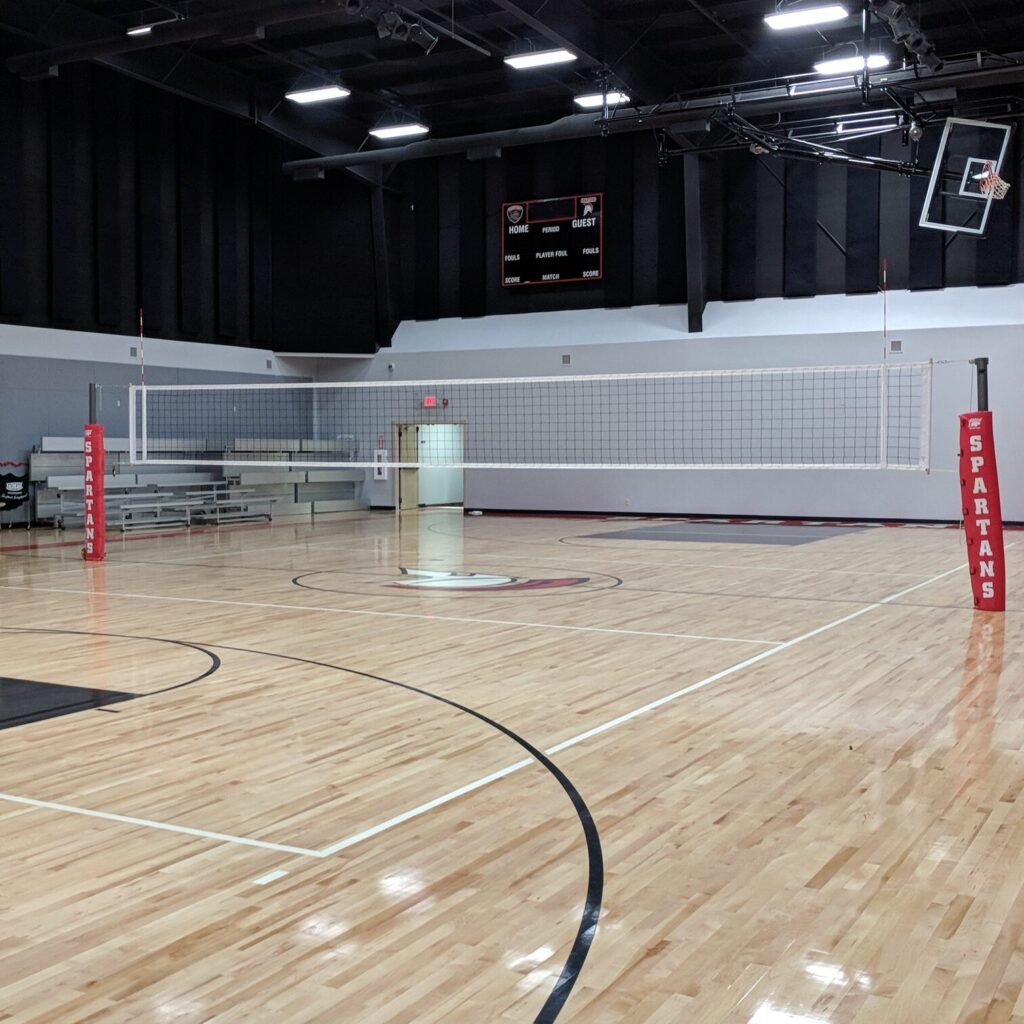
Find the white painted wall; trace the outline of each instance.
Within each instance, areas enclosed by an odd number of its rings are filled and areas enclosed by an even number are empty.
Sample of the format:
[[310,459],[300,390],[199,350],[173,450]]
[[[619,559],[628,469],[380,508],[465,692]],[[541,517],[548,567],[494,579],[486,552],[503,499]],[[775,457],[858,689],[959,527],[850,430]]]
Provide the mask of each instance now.
[[[466,508],[851,517],[954,520],[960,515],[956,473],[957,415],[969,409],[972,372],[965,360],[978,354],[991,357],[991,400],[995,415],[1005,519],[1024,522],[1024,286],[889,295],[889,337],[903,340],[903,352],[892,361],[956,361],[934,368],[932,473],[841,471],[467,471]],[[361,365],[322,362],[319,379],[425,379],[844,364],[880,362],[883,354],[881,297],[824,296],[803,300],[766,300],[709,306],[704,335],[686,335],[684,307],[646,307],[629,310],[591,310],[402,324],[392,349]],[[374,504],[390,504],[391,496],[369,484],[364,495]],[[563,368],[561,355],[570,354],[571,365]]]

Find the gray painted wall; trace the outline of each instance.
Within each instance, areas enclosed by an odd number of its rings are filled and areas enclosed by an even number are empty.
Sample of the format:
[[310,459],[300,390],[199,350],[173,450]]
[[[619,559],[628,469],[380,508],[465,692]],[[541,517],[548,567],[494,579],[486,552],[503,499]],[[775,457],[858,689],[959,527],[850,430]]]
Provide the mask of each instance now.
[[[889,361],[935,361],[932,427],[932,472],[795,470],[721,471],[564,470],[466,471],[466,508],[687,514],[957,520],[960,506],[956,466],[958,414],[970,410],[973,373],[965,360],[979,354],[992,358],[991,385],[1005,519],[1024,522],[1024,402],[1024,327],[991,323],[1021,303],[1018,289],[963,290],[892,297],[890,306],[904,304],[903,327],[889,335],[903,341],[903,351]],[[652,319],[650,310],[566,313],[503,319],[501,325],[482,320],[402,326],[394,349],[361,366],[324,367],[339,379],[425,379],[879,363],[883,352],[881,330],[843,332],[842,324],[864,322],[865,300],[840,297],[808,303],[754,302],[719,310],[738,333],[715,328],[715,309],[710,309],[710,335],[663,338],[667,308]],[[363,496],[374,505],[392,504],[391,484],[367,482]],[[952,318],[959,326],[906,327],[907,321],[933,324]],[[513,319],[520,320],[521,344],[509,345],[515,338]],[[881,313],[880,300],[872,296],[870,313]],[[563,353],[573,358],[570,367],[561,366]],[[495,332],[507,343],[493,348]],[[905,311],[911,301],[916,311],[912,318]],[[760,307],[761,334],[756,333]],[[633,339],[616,343],[613,336]]]

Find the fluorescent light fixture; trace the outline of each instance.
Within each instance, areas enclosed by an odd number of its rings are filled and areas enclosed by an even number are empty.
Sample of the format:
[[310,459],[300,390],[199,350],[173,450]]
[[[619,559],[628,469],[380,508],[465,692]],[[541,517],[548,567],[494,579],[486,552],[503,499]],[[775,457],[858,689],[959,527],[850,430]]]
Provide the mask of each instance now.
[[590,109],[603,107],[606,99],[609,107],[628,103],[630,98],[627,94],[616,91],[611,91],[606,94],[600,93],[581,95],[575,97],[574,102],[582,108]]
[[421,123],[408,123],[404,124],[378,127],[370,130],[370,134],[379,139],[389,140],[425,134],[429,132],[429,128]]
[[861,55],[825,60],[814,65],[814,69],[819,75],[852,73],[864,70],[866,68],[875,69],[889,67],[890,59],[883,54],[872,54],[866,60]]
[[899,122],[896,115],[887,115],[878,117],[862,119],[837,123],[836,128],[838,134],[852,134],[878,132],[888,130],[893,130],[899,127]]
[[774,30],[778,31],[824,24],[843,20],[848,17],[849,13],[845,7],[837,4],[807,7],[790,10],[782,10],[764,17],[765,23]]
[[504,62],[517,70],[523,70],[576,61],[578,56],[563,48],[524,53],[505,57]]
[[144,37],[150,35],[155,27],[159,27],[175,23],[185,19],[180,14],[174,17],[129,27],[126,30],[126,35],[130,37]]
[[329,85],[290,91],[284,95],[289,100],[301,104],[307,104],[345,98],[351,95],[351,91],[337,85]]

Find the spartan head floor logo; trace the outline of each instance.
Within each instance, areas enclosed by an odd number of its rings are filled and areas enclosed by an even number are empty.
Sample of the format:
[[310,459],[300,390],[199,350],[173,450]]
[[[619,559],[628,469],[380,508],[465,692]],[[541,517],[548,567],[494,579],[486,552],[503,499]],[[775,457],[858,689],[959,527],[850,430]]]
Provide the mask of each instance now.
[[519,204],[511,205],[507,208],[507,216],[509,221],[514,225],[519,224],[523,219],[525,212],[523,205]]
[[391,582],[386,586],[410,590],[425,590],[449,592],[483,591],[494,592],[523,591],[560,588],[581,585],[590,582],[589,577],[537,578],[520,578],[512,576],[470,572],[424,570],[401,567],[403,579]]

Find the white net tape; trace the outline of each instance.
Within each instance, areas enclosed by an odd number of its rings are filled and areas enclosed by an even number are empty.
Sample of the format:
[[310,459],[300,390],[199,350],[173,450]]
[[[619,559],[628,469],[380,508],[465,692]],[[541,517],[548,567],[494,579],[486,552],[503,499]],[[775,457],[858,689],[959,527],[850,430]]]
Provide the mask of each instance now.
[[[130,396],[132,458],[141,463],[265,467],[421,467],[536,469],[781,469],[822,468],[927,470],[929,462],[931,364],[900,364],[443,381],[133,387]],[[421,426],[420,432],[404,430],[399,441],[399,425]]]

